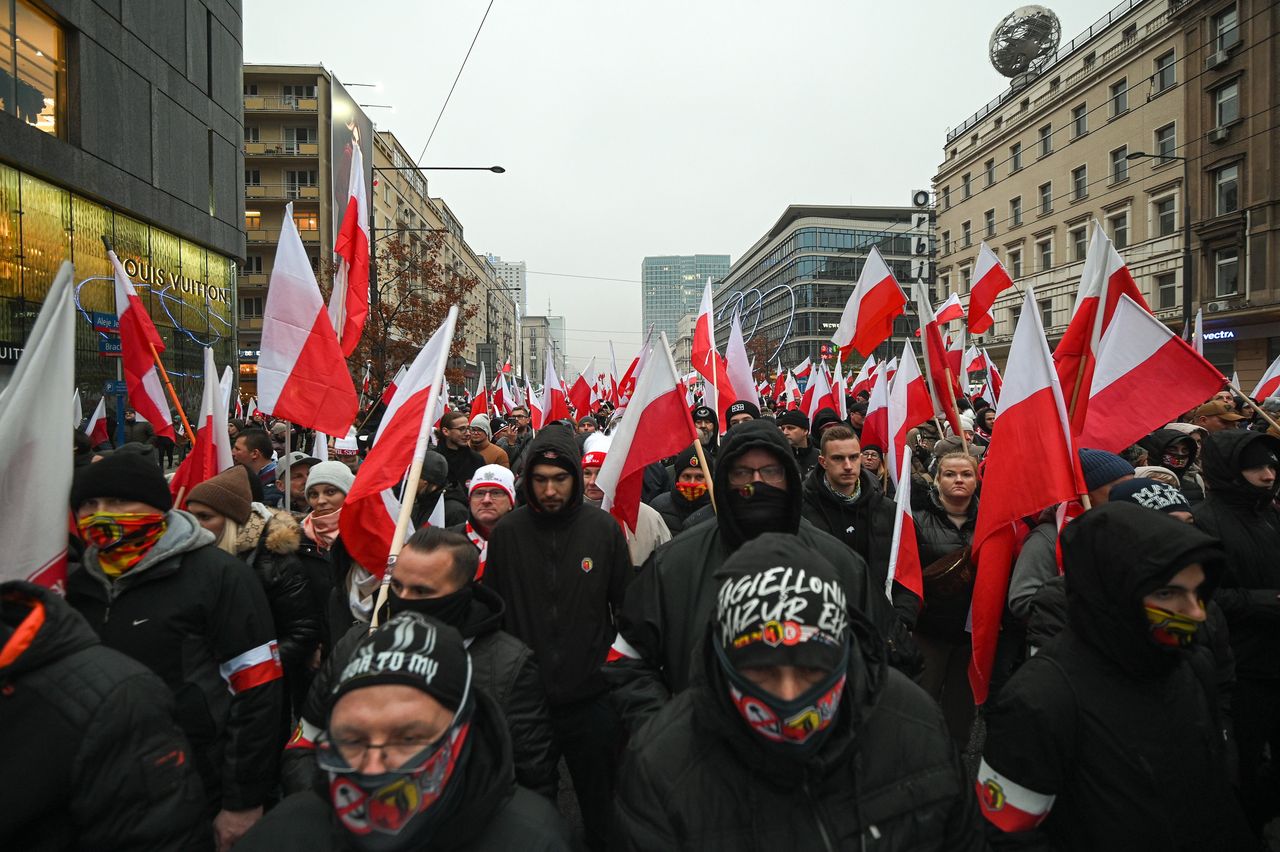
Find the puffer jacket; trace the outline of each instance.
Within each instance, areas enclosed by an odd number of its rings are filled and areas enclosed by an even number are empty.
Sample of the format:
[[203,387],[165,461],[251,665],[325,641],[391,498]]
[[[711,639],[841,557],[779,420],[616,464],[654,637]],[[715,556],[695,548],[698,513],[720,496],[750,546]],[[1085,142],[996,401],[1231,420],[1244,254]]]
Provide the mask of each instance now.
[[[966,521],[959,529],[952,523],[934,489],[930,489],[928,502],[920,509],[913,512],[920,562],[922,569],[972,543],[978,508],[978,500],[976,496],[971,500]],[[946,600],[931,599],[927,589],[923,606],[915,626],[917,632],[946,641],[961,642],[966,640],[965,625],[973,592],[971,585],[967,594]]]
[[180,850],[213,848],[202,790],[190,756],[190,746],[174,718],[173,697],[160,679],[139,662],[105,647],[80,615],[50,589],[14,580],[0,585],[0,762],[7,770],[0,773],[0,848],[12,850]]
[[[611,699],[627,725],[634,730],[675,694],[688,686],[692,659],[715,605],[714,572],[750,535],[730,512],[724,511],[709,520],[687,529],[654,552],[627,589],[619,620],[620,644],[627,652],[603,666],[610,685]],[[819,551],[842,576],[849,608],[865,612],[890,643],[890,663],[914,674],[919,668],[918,650],[884,595],[883,582],[877,587],[863,558],[801,517],[801,499],[789,501],[788,528],[806,545]],[[719,506],[727,507],[730,488],[727,475],[736,458],[752,449],[767,449],[785,463],[788,492],[799,496],[803,483],[788,442],[770,420],[753,420],[739,424],[729,432],[714,471],[712,486]]]
[[287,512],[254,503],[248,523],[241,527],[236,543],[237,556],[255,571],[266,593],[276,630],[279,653],[283,665],[288,669],[299,666],[309,659],[322,638],[323,611],[316,606],[316,598],[310,587],[310,581],[297,554],[302,538],[302,530],[297,520]]
[[1219,540],[1227,555],[1226,569],[1216,598],[1227,619],[1239,678],[1280,680],[1280,515],[1274,505],[1274,492],[1248,484],[1241,475],[1241,455],[1248,446],[1261,440],[1280,456],[1280,439],[1261,433],[1225,429],[1207,436],[1203,457],[1204,471],[1210,495],[1193,509],[1195,525]]
[[839,716],[832,733],[807,762],[788,760],[765,748],[730,702],[727,682],[713,651],[709,630],[700,645],[690,687],[671,701],[633,736],[619,778],[615,848],[626,850],[889,850],[931,850],[959,852],[986,849],[971,782],[950,742],[937,705],[909,679],[886,665],[884,642],[862,614],[849,613],[855,639]]

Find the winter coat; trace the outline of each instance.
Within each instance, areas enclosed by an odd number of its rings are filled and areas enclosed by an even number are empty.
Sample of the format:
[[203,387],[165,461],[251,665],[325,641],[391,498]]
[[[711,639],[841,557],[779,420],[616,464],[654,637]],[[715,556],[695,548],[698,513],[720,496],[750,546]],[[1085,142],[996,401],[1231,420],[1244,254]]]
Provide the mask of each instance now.
[[[935,490],[931,490],[929,500],[919,509],[913,512],[921,569],[925,568],[943,557],[956,552],[972,543],[978,509],[978,500],[976,496],[971,500],[966,521],[959,529],[952,523]],[[916,632],[944,641],[955,642],[968,642],[965,626],[971,601],[972,585],[967,594],[946,600],[931,599],[928,590],[915,628]]]
[[1219,540],[1227,555],[1226,570],[1216,597],[1226,616],[1230,629],[1230,641],[1236,656],[1237,675],[1242,679],[1280,679],[1280,572],[1280,515],[1274,506],[1272,493],[1249,484],[1240,476],[1242,451],[1257,440],[1267,443],[1280,457],[1280,440],[1266,434],[1239,430],[1224,430],[1208,435],[1203,454],[1204,473],[1209,485],[1209,496],[1193,510],[1196,526]]
[[147,421],[138,419],[131,423],[126,423],[124,427],[124,439],[126,443],[139,443],[149,445],[154,445],[153,439],[155,435],[154,427]]
[[475,472],[486,463],[483,456],[467,445],[452,450],[443,441],[433,449],[445,458],[448,465],[448,475],[444,489],[447,496],[465,504],[467,499],[467,482],[474,476]]
[[1025,539],[1012,569],[1007,597],[1008,610],[1015,618],[1025,621],[1030,617],[1033,599],[1047,582],[1061,575],[1058,563],[1057,550],[1058,531],[1056,517],[1035,526]]
[[1163,648],[1152,640],[1140,601],[1192,561],[1205,567],[1204,597],[1209,598],[1224,564],[1213,540],[1190,526],[1130,503],[1110,503],[1086,513],[1063,529],[1063,549],[1069,625],[1015,673],[988,709],[985,749],[978,779],[980,799],[995,848],[1074,850],[1221,850],[1256,849],[1228,780],[1228,749],[1208,650],[1197,643],[1185,649]]
[[475,451],[481,455],[485,464],[497,464],[510,469],[510,463],[508,455],[506,451],[495,443],[489,442],[486,446]]
[[[349,605],[347,583],[348,575],[357,565],[347,552],[339,534],[328,550],[321,550],[317,544],[306,535],[304,530],[297,554],[316,592],[323,590],[323,646],[330,650],[357,620]],[[320,577],[324,577],[322,584],[315,581]]]
[[661,496],[669,492],[674,486],[675,479],[669,469],[660,462],[654,462],[646,466],[642,478],[642,502],[652,505]]
[[[628,726],[634,730],[675,694],[689,685],[691,660],[714,609],[716,593],[713,575],[727,557],[749,538],[731,512],[723,510],[711,520],[687,529],[654,553],[628,588],[619,618],[619,634],[628,653],[603,667],[611,688],[611,699]],[[789,501],[789,527],[802,543],[819,551],[842,575],[849,606],[867,614],[883,635],[890,637],[891,663],[908,669],[918,665],[915,648],[885,597],[883,583],[877,586],[863,558],[801,517],[801,500]],[[721,461],[715,466],[712,485],[719,505],[726,508],[729,494],[728,472],[735,459],[753,448],[768,449],[786,464],[789,494],[801,494],[801,477],[785,438],[770,420],[751,420],[735,426],[721,450]]]
[[7,768],[0,775],[0,848],[12,850],[186,850],[213,845],[200,782],[192,764],[188,742],[175,721],[173,697],[158,677],[137,661],[104,646],[79,614],[50,589],[15,580],[0,585],[0,764]]
[[[623,530],[628,546],[629,556],[634,567],[639,568],[656,549],[660,545],[670,540],[672,535],[662,517],[653,507],[641,502],[638,507],[636,528],[634,532],[627,528]],[[587,500],[583,502],[599,508],[600,502]]]
[[555,453],[573,471],[573,492],[563,508],[552,514],[539,509],[529,476],[520,483],[525,503],[501,518],[490,533],[484,583],[502,598],[506,606],[505,628],[533,649],[551,707],[601,694],[607,688],[600,671],[616,634],[614,615],[622,604],[623,590],[633,572],[627,541],[612,515],[584,502],[579,454],[570,429],[553,426],[540,431],[526,451],[526,461],[542,458],[544,453]]
[[1138,445],[1147,450],[1151,464],[1165,465],[1162,456],[1167,447],[1178,440],[1188,445],[1190,453],[1185,469],[1175,472],[1179,477],[1180,489],[1191,504],[1195,504],[1205,498],[1204,490],[1198,478],[1194,473],[1198,455],[1200,451],[1194,439],[1184,432],[1176,429],[1162,428],[1139,440]]
[[672,535],[676,535],[685,529],[691,516],[700,509],[710,505],[710,489],[695,501],[690,502],[682,497],[676,489],[676,483],[673,479],[668,489],[653,499],[651,505],[662,517]]
[[532,433],[527,430],[512,439],[503,439],[498,441],[497,445],[506,451],[510,468],[515,472],[522,470],[523,454],[532,437]]
[[807,477],[818,465],[818,460],[820,453],[820,449],[812,444],[814,438],[811,434],[810,439],[810,445],[803,448],[792,448],[793,455],[799,467],[802,477]]
[[276,745],[283,693],[270,608],[259,581],[243,562],[214,547],[213,537],[187,512],[172,510],[166,514],[167,531],[138,564],[113,582],[101,571],[95,546],[86,548],[82,565],[68,575],[67,600],[88,621],[106,646],[122,652],[151,668],[174,694],[177,720],[192,745],[193,757],[211,805],[235,811],[261,805],[276,782]]
[[[465,749],[449,783],[463,784],[462,795],[425,845],[405,846],[405,851],[429,848],[443,852],[506,852],[517,849],[535,852],[567,852],[570,848],[568,829],[552,804],[545,798],[517,785],[513,776],[511,743],[495,700],[482,690],[475,692],[476,705]],[[357,848],[344,828],[335,819],[331,802],[311,791],[295,793],[265,815],[234,847],[237,852],[351,852]]]
[[616,848],[626,850],[935,850],[953,852],[986,848],[971,782],[947,736],[938,706],[904,675],[886,666],[884,642],[861,614],[850,613],[855,639],[839,714],[832,733],[807,762],[788,760],[767,749],[730,702],[726,680],[705,630],[690,688],[673,699],[633,736],[619,777]]
[[237,556],[255,571],[266,593],[276,631],[279,653],[282,665],[289,669],[302,665],[311,657],[322,636],[323,611],[317,607],[308,576],[296,554],[303,538],[300,524],[288,513],[256,504],[248,522],[241,527],[236,543]]
[[[552,737],[544,690],[532,652],[519,640],[500,629],[504,611],[503,602],[492,590],[474,583],[472,604],[462,624],[455,625],[468,644],[475,684],[495,699],[502,712],[511,738],[516,779],[519,784],[554,800],[558,780],[556,767],[551,758]],[[286,794],[314,788],[320,777],[314,755],[314,740],[326,725],[331,707],[331,692],[358,642],[369,634],[368,625],[354,625],[317,672],[300,713],[299,726],[283,757],[282,782]]]

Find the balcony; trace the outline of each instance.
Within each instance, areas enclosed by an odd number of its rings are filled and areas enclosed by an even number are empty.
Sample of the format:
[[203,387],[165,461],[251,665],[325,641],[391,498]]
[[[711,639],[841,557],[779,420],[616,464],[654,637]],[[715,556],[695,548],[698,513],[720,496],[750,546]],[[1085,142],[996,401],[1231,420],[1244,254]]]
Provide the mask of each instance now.
[[317,186],[290,184],[252,184],[245,187],[245,199],[288,200],[319,200],[319,190]]
[[308,112],[318,112],[318,98],[288,97],[244,96],[244,109],[245,113],[254,112],[283,112],[287,113]]
[[[250,228],[246,230],[247,243],[252,243],[275,245],[278,241],[279,235],[279,227],[274,229]],[[320,230],[299,230],[299,234],[304,244],[318,244],[320,239]]]
[[242,144],[242,150],[246,157],[264,156],[283,157],[301,157],[305,158],[318,157],[319,153],[318,143],[312,142],[300,142],[285,140],[269,140],[267,141],[247,141]]
[[269,277],[267,273],[258,272],[254,273],[242,273],[238,274],[237,283],[239,288],[259,288],[267,286]]

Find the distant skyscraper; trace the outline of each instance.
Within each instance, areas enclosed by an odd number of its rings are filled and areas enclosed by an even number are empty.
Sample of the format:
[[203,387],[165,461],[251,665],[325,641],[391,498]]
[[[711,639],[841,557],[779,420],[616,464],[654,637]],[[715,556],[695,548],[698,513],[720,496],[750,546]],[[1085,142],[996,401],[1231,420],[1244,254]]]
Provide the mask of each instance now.
[[685,314],[697,312],[707,277],[719,280],[728,275],[731,266],[729,255],[698,254],[691,256],[655,256],[645,257],[642,264],[642,330],[646,330],[652,325],[655,334],[666,331],[669,341],[674,342],[678,335],[678,323]]
[[521,317],[527,313],[526,292],[526,275],[527,269],[525,261],[503,261],[501,257],[489,254],[488,258],[495,268],[498,276],[503,283],[504,287],[518,288],[520,292],[512,294],[512,298],[516,303]]

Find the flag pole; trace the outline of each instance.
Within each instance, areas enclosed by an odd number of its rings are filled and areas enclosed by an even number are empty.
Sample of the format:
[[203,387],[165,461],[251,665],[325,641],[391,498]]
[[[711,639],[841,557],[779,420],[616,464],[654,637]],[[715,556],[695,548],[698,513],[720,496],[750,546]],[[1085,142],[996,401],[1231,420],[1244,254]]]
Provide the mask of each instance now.
[[1242,399],[1273,428],[1280,432],[1280,424],[1268,414],[1240,389],[1234,383],[1228,382],[1227,385],[1238,397]]
[[284,493],[284,508],[285,512],[291,512],[291,494],[292,486],[290,472],[290,458],[292,453],[291,444],[291,431],[292,425],[289,419],[285,418],[286,429],[285,432],[285,439],[284,480],[285,484]]
[[[955,384],[955,380],[948,363],[944,366],[947,385],[947,394],[951,395],[951,389]],[[969,453],[969,444],[963,433],[963,428],[961,428],[959,435],[961,439],[963,448],[966,453]],[[954,397],[950,404],[952,409],[956,409],[956,403]],[[957,409],[957,420],[959,420],[959,413]]]
[[194,435],[178,397],[154,344],[148,344],[153,358],[176,409],[186,434],[187,440],[194,442]]
[[381,611],[386,602],[398,555],[403,545],[411,519],[413,505],[428,444],[429,435],[434,425],[432,416],[440,398],[441,387],[447,355],[451,347],[458,313],[457,305],[453,305],[449,309],[443,328],[445,332],[444,357],[440,359],[439,367],[432,379],[425,409],[417,438],[413,459],[405,485],[404,495],[388,555],[387,563],[377,595],[371,619],[370,633],[379,626]]

